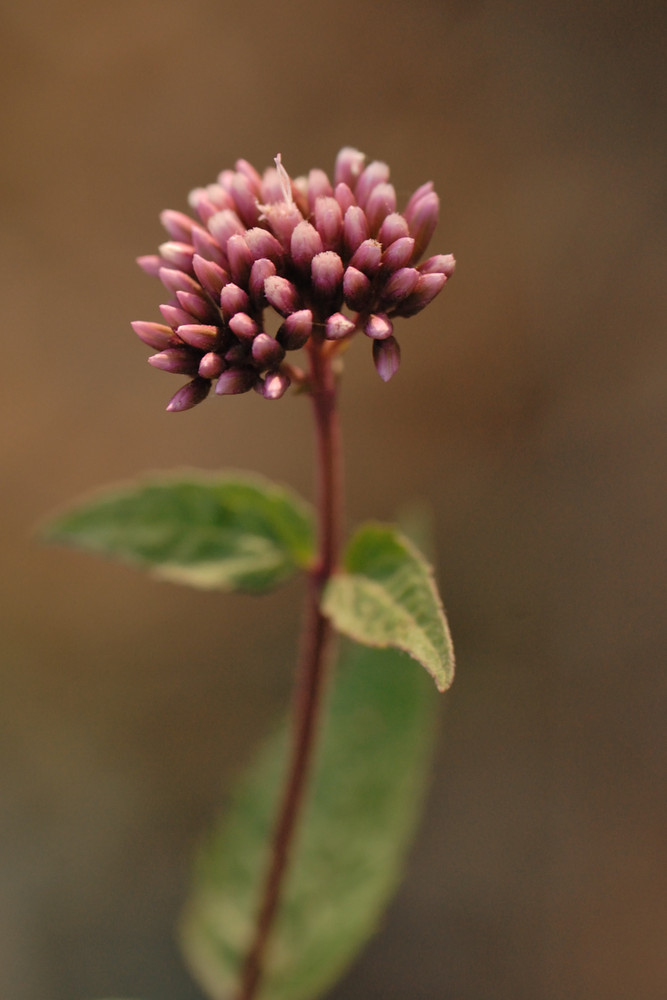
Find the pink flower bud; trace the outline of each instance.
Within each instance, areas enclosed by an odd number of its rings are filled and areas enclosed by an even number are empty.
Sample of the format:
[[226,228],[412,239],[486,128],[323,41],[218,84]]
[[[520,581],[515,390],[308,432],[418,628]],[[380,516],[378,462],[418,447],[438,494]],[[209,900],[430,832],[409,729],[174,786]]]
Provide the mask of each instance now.
[[400,349],[395,337],[391,336],[384,340],[374,340],[373,345],[373,360],[377,371],[383,381],[387,382],[391,379],[398,369],[400,364]]
[[191,408],[203,401],[207,396],[211,387],[211,383],[203,378],[197,377],[183,387],[174,395],[166,408],[168,412],[180,412]]

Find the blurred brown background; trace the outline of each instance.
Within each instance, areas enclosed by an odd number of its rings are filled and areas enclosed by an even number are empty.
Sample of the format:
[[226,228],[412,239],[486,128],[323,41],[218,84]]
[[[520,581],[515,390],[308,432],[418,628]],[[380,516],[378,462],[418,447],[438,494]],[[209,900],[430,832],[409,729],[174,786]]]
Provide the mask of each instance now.
[[171,932],[185,892],[187,860],[200,831],[217,811],[231,779],[287,700],[301,591],[298,583],[263,601],[187,592],[83,555],[41,548],[32,535],[35,522],[79,493],[152,467],[254,468],[310,493],[311,436],[306,403],[293,396],[271,406],[255,396],[213,400],[183,416],[163,412],[179,381],[149,368],[128,321],[157,318],[158,287],[132,264],[164,238],[156,217],[163,207],[185,208],[187,192],[242,155],[263,168],[279,150],[291,173],[332,166],[338,147],[348,143],[390,163],[400,198],[431,177],[443,201],[435,251],[456,252],[460,270],[436,304],[402,329],[403,367],[389,387],[375,376],[367,343],[350,351],[344,390],[350,524],[370,516],[390,517],[416,497],[426,498],[436,514],[439,575],[458,649],[459,677],[445,701],[443,735],[428,813],[403,887],[373,944],[331,996],[337,1000],[660,1000],[667,996],[664,615],[667,205],[665,200],[666,6],[657,2],[374,2],[302,3],[124,0],[113,4],[6,0],[2,6],[2,375],[3,563],[0,706],[0,996],[9,1000],[70,1000],[115,995],[153,1000],[193,1000],[200,995],[181,965]]

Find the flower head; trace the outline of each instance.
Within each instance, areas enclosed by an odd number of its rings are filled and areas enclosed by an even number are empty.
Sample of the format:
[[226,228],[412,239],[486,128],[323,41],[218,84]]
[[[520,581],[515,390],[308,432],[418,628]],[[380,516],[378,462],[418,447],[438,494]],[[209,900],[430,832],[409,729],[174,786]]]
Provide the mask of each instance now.
[[[415,315],[435,297],[455,270],[452,255],[438,255],[419,263],[434,231],[440,202],[430,182],[417,189],[400,214],[386,163],[370,162],[359,151],[346,147],[337,154],[333,183],[323,171],[315,169],[306,177],[291,179],[279,158],[261,176],[245,159],[220,174],[216,183],[191,191],[189,201],[196,218],[168,209],[160,217],[169,237],[156,254],[137,259],[147,273],[157,276],[170,295],[160,308],[164,322],[133,322],[136,334],[156,352],[147,360],[156,368],[191,377],[169,402],[168,411],[186,410],[206,398],[214,382],[217,395],[234,394],[254,389],[268,399],[278,399],[301,373],[287,361],[287,354],[318,340],[336,351],[359,330],[373,342],[373,359],[380,376],[387,381],[399,367],[400,352],[394,334],[394,319]],[[274,337],[265,328],[265,317],[270,309],[282,320]]]

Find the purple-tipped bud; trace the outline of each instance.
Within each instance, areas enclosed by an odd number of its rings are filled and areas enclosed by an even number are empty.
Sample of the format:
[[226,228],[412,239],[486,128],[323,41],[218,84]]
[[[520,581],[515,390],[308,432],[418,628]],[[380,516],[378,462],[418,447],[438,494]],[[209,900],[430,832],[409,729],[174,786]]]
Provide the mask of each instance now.
[[227,209],[234,209],[234,201],[230,194],[221,185],[213,183],[206,186],[205,190],[209,200],[216,207],[216,211]]
[[351,335],[356,328],[355,323],[343,314],[338,312],[329,316],[326,321],[325,330],[325,337],[329,340],[340,340]]
[[145,344],[157,351],[163,351],[168,348],[178,346],[179,342],[178,338],[171,327],[152,322],[134,321],[131,325],[135,333]]
[[176,294],[180,306],[196,320],[202,323],[213,322],[217,319],[216,308],[208,299],[204,298],[201,289],[198,294],[179,290]]
[[256,363],[262,368],[276,367],[283,359],[285,355],[285,350],[282,345],[269,335],[263,332],[257,335],[253,341],[252,346],[252,356]]
[[307,190],[309,207],[312,213],[318,197],[330,197],[334,193],[329,179],[326,173],[320,169],[314,168],[309,172]]
[[364,331],[372,340],[384,340],[390,337],[393,332],[393,326],[386,314],[373,314],[368,319],[364,327]]
[[379,270],[382,258],[382,249],[380,244],[375,240],[370,239],[362,242],[353,255],[350,261],[350,265],[360,270],[368,276],[372,278]]
[[253,263],[250,274],[249,281],[249,286],[250,298],[254,306],[258,309],[262,309],[266,306],[267,301],[264,289],[264,283],[267,278],[276,274],[276,267],[272,260],[264,258],[260,258]]
[[303,309],[295,312],[288,316],[277,333],[277,339],[288,351],[297,350],[304,346],[312,333],[313,318],[311,310]]
[[285,373],[279,372],[271,372],[266,375],[263,384],[262,391],[262,395],[267,399],[273,400],[281,398],[289,387],[290,383],[290,379]]
[[410,223],[413,212],[418,202],[426,195],[431,193],[434,188],[433,182],[429,181],[421,185],[411,196],[404,210],[403,214]]
[[262,179],[256,168],[245,159],[241,158],[236,161],[235,166],[235,170],[246,178],[252,191],[257,195],[260,193]]
[[180,389],[172,398],[166,408],[168,412],[180,412],[192,408],[204,400],[207,396],[211,387],[211,383],[203,378],[197,377]]
[[384,220],[381,225],[377,235],[378,240],[386,249],[397,240],[409,236],[409,228],[408,223],[404,216],[395,212],[391,212]]
[[440,273],[421,274],[413,291],[396,309],[396,314],[405,317],[415,315],[428,305],[443,288],[447,280],[447,275]]
[[351,256],[366,239],[367,241],[369,234],[368,222],[364,210],[357,206],[351,206],[347,210],[345,214],[343,226],[343,240],[346,253]]
[[344,274],[343,287],[344,299],[349,308],[359,312],[365,311],[369,305],[371,300],[372,288],[370,279],[361,271],[349,265]]
[[257,373],[254,369],[248,368],[229,368],[220,375],[216,383],[215,392],[218,395],[231,395],[243,393],[252,389],[257,379]]
[[456,264],[453,255],[449,254],[440,254],[432,257],[421,264],[418,269],[421,274],[436,273],[440,273],[445,275],[448,280],[454,272]]
[[259,327],[256,321],[246,313],[239,312],[230,318],[229,322],[229,326],[233,333],[241,340],[252,340],[259,331]]
[[439,211],[439,198],[435,192],[429,192],[416,203],[408,219],[411,235],[415,238],[414,260],[418,261],[429,243],[437,224]]
[[176,293],[179,291],[184,291],[196,294],[201,294],[201,288],[197,281],[184,272],[180,270],[164,267],[159,268],[159,278],[163,285],[171,292]]
[[310,271],[312,261],[314,256],[323,250],[322,238],[313,225],[303,220],[295,228],[291,237],[290,249],[292,260],[297,269],[305,274]]
[[226,368],[226,363],[220,355],[214,352],[209,352],[202,357],[199,366],[198,372],[201,377],[208,379],[214,379],[219,377]]
[[322,299],[328,302],[336,302],[342,295],[342,283],[344,271],[343,263],[339,255],[332,251],[325,251],[316,255],[312,260],[311,271],[313,287]]
[[343,217],[340,206],[334,197],[319,197],[315,202],[314,210],[315,226],[322,240],[322,245],[324,250],[338,249],[343,230]]
[[181,340],[190,346],[199,350],[206,351],[211,351],[219,342],[220,336],[220,332],[217,326],[197,324],[182,324],[176,331]]
[[144,272],[153,277],[158,277],[160,268],[164,266],[164,260],[159,255],[144,255],[136,258],[136,262]]
[[190,349],[186,347],[173,347],[151,356],[147,359],[149,364],[156,368],[170,373],[196,375],[197,374],[199,363],[199,356]]
[[174,330],[179,326],[183,324],[187,324],[192,322],[192,316],[178,305],[174,305],[170,304],[164,304],[159,307],[164,319]]
[[225,270],[228,265],[227,256],[219,244],[207,230],[193,230],[193,245],[196,253],[201,257],[215,263]]
[[344,147],[338,154],[336,160],[334,174],[334,184],[346,183],[350,189],[354,191],[358,180],[364,168],[365,160],[365,155],[359,151],[351,147]]
[[262,214],[274,234],[284,249],[289,250],[292,235],[297,225],[303,221],[303,216],[297,205],[293,202],[280,201],[275,203],[265,204],[262,208]]
[[389,245],[382,255],[382,267],[385,273],[391,273],[407,265],[413,259],[415,242],[412,237],[406,236],[398,239]]
[[235,313],[247,311],[250,305],[250,300],[246,291],[234,283],[230,282],[222,288],[220,295],[220,306],[223,317],[227,322]]
[[395,337],[391,336],[384,340],[374,340],[373,345],[373,360],[377,371],[383,381],[387,382],[391,379],[398,369],[400,364],[400,349]]
[[218,301],[222,289],[230,280],[227,271],[211,260],[205,259],[197,254],[193,255],[193,268],[196,276],[202,287],[213,300]]
[[260,212],[257,199],[257,195],[259,192],[259,185],[257,185],[257,191],[253,190],[253,186],[244,174],[238,173],[234,177],[231,188],[231,193],[234,199],[238,215],[246,227],[252,227],[256,225],[259,220]]
[[279,314],[286,316],[295,311],[299,306],[299,298],[297,290],[293,284],[287,279],[276,275],[268,277],[265,281],[264,286],[264,291],[268,302]]
[[208,230],[214,239],[224,251],[228,241],[233,235],[240,235],[245,231],[245,227],[235,212],[226,208],[217,213],[208,220]]
[[273,234],[262,228],[256,227],[245,232],[245,240],[253,258],[253,262],[262,258],[266,258],[277,264],[284,258],[284,252],[280,243]]
[[216,213],[219,209],[212,201],[206,189],[202,188],[196,188],[189,193],[188,200],[189,204],[197,213],[204,224],[206,224],[209,218]]
[[197,228],[197,224],[188,216],[181,212],[173,210],[165,210],[160,215],[160,220],[163,226],[172,240],[188,243],[192,243],[192,236],[193,228]]
[[389,180],[390,172],[387,164],[379,161],[372,161],[365,169],[360,176],[354,191],[358,204],[365,208],[368,199],[373,189],[379,184],[385,183]]
[[245,240],[244,236],[236,234],[230,237],[227,243],[226,250],[229,263],[229,271],[233,281],[240,285],[245,284],[248,280],[252,264],[254,260],[252,253]]
[[415,268],[403,267],[396,271],[389,279],[382,290],[381,297],[381,302],[384,307],[388,308],[405,299],[413,292],[420,278],[420,273]]
[[374,187],[370,193],[365,206],[365,210],[371,234],[376,234],[387,215],[393,213],[396,207],[396,194],[393,185],[386,183],[380,183]]
[[348,208],[356,205],[356,200],[350,187],[346,184],[341,182],[337,184],[334,192],[334,196],[340,207],[344,216]]

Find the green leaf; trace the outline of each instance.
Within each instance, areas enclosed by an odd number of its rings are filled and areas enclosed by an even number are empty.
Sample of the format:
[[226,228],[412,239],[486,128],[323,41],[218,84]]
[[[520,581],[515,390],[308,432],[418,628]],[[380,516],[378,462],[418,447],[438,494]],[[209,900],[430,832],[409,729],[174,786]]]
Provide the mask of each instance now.
[[[336,980],[377,927],[382,912],[397,885],[404,859],[422,804],[433,739],[436,701],[426,675],[410,668],[403,655],[394,651],[355,647],[346,651],[345,662],[335,679],[330,706],[270,946],[259,1000],[314,1000]],[[193,893],[185,912],[182,929],[183,948],[194,975],[212,998],[233,996],[244,956],[253,937],[253,924],[268,863],[278,788],[282,786],[285,763],[286,734],[284,729],[266,748],[232,802],[222,824],[200,856]]]
[[433,677],[439,690],[443,691],[452,683],[454,671],[454,657],[450,633],[431,569],[416,548],[393,527],[374,524],[369,524],[361,527],[350,543],[345,554],[344,569],[330,580],[324,592],[322,610],[340,632],[364,644],[381,647],[393,647],[403,650],[424,666]]
[[206,589],[261,591],[269,589],[313,560],[313,531],[311,510],[301,499],[284,488],[257,477],[228,474],[213,476],[188,471],[177,477],[150,479],[106,490],[51,520],[42,533],[50,540],[86,549],[142,567],[158,578]]

